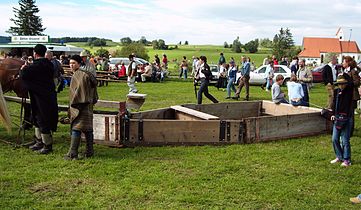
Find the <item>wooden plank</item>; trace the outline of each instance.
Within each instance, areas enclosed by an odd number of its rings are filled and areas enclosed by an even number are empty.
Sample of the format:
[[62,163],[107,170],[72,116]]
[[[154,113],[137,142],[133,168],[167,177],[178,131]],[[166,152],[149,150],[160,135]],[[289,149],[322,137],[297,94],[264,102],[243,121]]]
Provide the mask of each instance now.
[[262,102],[262,109],[264,110],[264,114],[267,114],[275,116],[290,115],[305,113],[310,113],[321,112],[321,109],[314,108],[310,107],[306,107],[300,106],[296,107],[289,104],[275,104],[274,102],[265,100],[263,101]]
[[93,121],[94,139],[102,141],[113,141],[115,142],[118,138],[116,135],[116,115],[108,115],[94,114],[93,117]]
[[[275,116],[267,116],[256,118],[248,118],[247,131],[247,135],[248,141],[253,142],[256,140],[262,142],[273,140],[282,139],[320,134],[327,132],[327,124],[325,119],[321,117],[318,113],[306,113],[302,114],[295,115]],[[257,132],[259,132],[259,140],[257,140]],[[259,128],[256,127],[258,123]]]
[[182,106],[193,109],[202,112],[212,115],[217,116],[222,120],[240,120],[244,118],[251,117],[255,117],[259,116],[261,108],[261,101],[253,101],[249,102],[231,102],[227,103],[207,104],[198,105],[192,104],[186,104]]
[[171,106],[172,109],[176,110],[176,114],[178,112],[180,112],[184,114],[189,116],[193,116],[199,119],[210,120],[215,120],[220,119],[216,116],[215,116],[205,113],[191,109],[186,107],[178,106]]
[[160,119],[164,120],[169,119],[175,119],[175,110],[170,108],[160,108],[162,109],[158,109],[147,111],[138,112],[134,113],[131,113],[131,118],[134,119]]
[[202,119],[195,116],[186,114],[181,112],[177,112],[176,110],[175,116],[175,120],[186,120],[184,121],[191,120],[202,120]]
[[105,122],[104,127],[105,127],[104,131],[105,129],[104,136],[105,134],[105,139],[103,140],[107,141],[111,140],[109,138],[109,117],[104,117]]
[[[216,120],[208,121],[203,120],[193,121],[187,121],[165,120],[155,120],[143,119],[144,138],[143,140],[145,144],[160,143],[164,143],[165,145],[169,143],[181,143],[185,144],[190,143],[202,144],[211,143],[219,143],[219,131],[220,121]],[[138,120],[131,120],[130,125],[130,139],[131,143],[137,143],[138,127]]]
[[[119,110],[119,105],[121,102],[110,101],[102,100],[98,100],[98,101],[95,105],[95,107],[112,108]],[[18,97],[12,96],[4,96],[7,102],[8,101],[19,103],[23,102],[22,101],[22,99]],[[94,110],[94,113],[101,114],[117,114],[117,112],[113,111],[106,111],[98,110]],[[59,112],[60,111],[68,111],[69,107],[68,105],[58,105]],[[30,104],[30,99],[26,99],[26,103],[29,104]]]

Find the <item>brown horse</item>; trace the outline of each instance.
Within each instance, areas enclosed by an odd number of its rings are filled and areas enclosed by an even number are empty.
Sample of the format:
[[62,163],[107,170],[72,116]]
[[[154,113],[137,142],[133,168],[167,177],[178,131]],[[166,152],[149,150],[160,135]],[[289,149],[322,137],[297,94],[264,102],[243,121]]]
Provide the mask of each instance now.
[[23,82],[19,76],[20,69],[21,67],[24,63],[24,61],[18,59],[12,58],[7,58],[1,61],[0,62],[0,83],[2,87],[4,93],[8,92],[9,91],[14,91],[17,95],[19,97],[23,98],[27,98],[28,94]]
[[[28,98],[28,92],[22,80],[19,76],[21,66],[26,62],[23,61],[18,59],[12,58],[7,58],[3,60],[0,60],[0,84],[2,87],[3,93],[9,92],[10,91],[14,91],[18,97],[24,98]],[[25,109],[24,118],[25,122],[30,122],[31,109],[29,104],[24,104],[24,111]],[[27,129],[31,127],[30,123],[25,123],[23,128]]]

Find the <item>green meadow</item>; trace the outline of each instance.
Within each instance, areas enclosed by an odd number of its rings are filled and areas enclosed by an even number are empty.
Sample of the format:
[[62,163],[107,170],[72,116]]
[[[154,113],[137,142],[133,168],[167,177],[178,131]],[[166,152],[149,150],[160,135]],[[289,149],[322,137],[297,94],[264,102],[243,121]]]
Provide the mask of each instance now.
[[[351,138],[353,166],[344,169],[337,165],[332,165],[328,162],[334,158],[330,135],[276,141],[269,143],[246,145],[212,146],[202,146],[111,148],[105,146],[95,145],[95,156],[90,159],[74,161],[66,161],[62,158],[69,148],[69,125],[59,124],[59,129],[54,135],[54,152],[46,156],[40,155],[25,148],[14,147],[5,143],[0,143],[0,209],[178,209],[359,209],[360,207],[349,202],[349,198],[361,192],[361,154],[360,121],[357,115],[355,136]],[[187,103],[195,103],[192,81],[182,81],[171,79],[161,83],[137,83],[136,85],[140,92],[148,95],[142,110],[146,110]],[[100,98],[106,100],[123,101],[128,90],[126,83],[112,83],[98,89]],[[310,95],[312,103],[322,106],[326,105],[326,92],[323,85],[317,84],[311,91]],[[251,100],[267,100],[271,97],[269,92],[262,91],[259,86],[251,86]],[[0,139],[15,142],[18,129],[14,128],[10,135],[0,125]],[[225,92],[210,86],[210,93],[222,102],[227,101]],[[14,123],[18,123],[19,105],[10,102],[8,104]],[[58,95],[59,104],[67,104],[68,87]],[[32,139],[32,131],[26,133],[26,140]],[[210,103],[209,99],[204,99],[204,103]],[[84,151],[84,143],[79,150]]]

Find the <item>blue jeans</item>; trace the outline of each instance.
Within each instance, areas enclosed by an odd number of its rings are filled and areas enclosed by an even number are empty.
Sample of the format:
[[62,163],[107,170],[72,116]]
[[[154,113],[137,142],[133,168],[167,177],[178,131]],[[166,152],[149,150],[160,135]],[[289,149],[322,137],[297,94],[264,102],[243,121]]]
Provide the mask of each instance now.
[[183,73],[184,79],[187,79],[187,75],[188,69],[183,69]]
[[294,106],[308,106],[308,102],[307,104],[302,98],[301,100],[297,102],[290,100],[290,104]]
[[271,79],[266,79],[266,89],[270,90],[271,88],[271,83],[274,81]]
[[234,78],[229,78],[227,86],[227,94],[229,98],[231,95],[231,90],[232,88],[233,92],[237,92],[236,91],[234,84],[235,78],[233,77]]
[[309,107],[309,97],[308,88],[307,84],[302,84],[301,83],[304,94],[303,100],[305,103],[304,107],[305,106]]
[[[350,134],[352,123],[352,118],[350,118],[344,127],[340,130],[336,128],[335,123],[333,126],[332,140],[334,151],[336,155],[339,160],[346,160],[350,161],[351,159],[351,153],[350,138]],[[341,138],[341,143],[340,141]]]

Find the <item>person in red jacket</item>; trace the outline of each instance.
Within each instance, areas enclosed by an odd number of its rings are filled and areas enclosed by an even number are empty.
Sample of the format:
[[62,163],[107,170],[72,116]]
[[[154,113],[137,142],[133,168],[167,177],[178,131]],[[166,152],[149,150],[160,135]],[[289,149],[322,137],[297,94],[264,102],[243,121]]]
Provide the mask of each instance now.
[[118,73],[118,78],[121,78],[126,76],[126,68],[123,61],[121,64],[121,67]]

